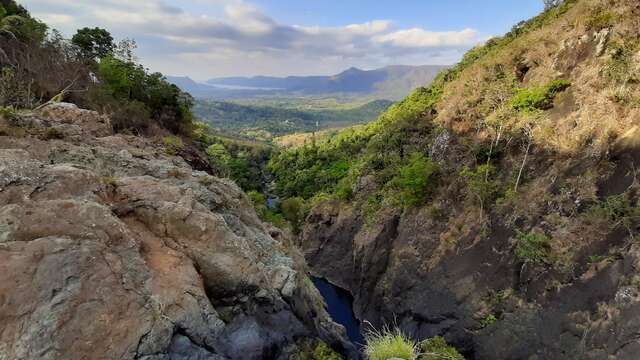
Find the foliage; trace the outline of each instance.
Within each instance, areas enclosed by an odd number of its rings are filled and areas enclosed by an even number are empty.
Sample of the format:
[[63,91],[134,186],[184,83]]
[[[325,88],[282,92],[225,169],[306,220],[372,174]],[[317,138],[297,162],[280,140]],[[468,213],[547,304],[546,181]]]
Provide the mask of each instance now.
[[515,253],[518,259],[525,262],[539,263],[547,261],[548,255],[549,238],[544,234],[539,232],[533,231],[526,233],[516,230],[516,238],[517,242],[516,244]]
[[572,84],[566,80],[554,80],[544,86],[540,86],[516,90],[516,94],[511,101],[511,105],[515,110],[529,113],[541,110],[546,110],[552,107],[555,96],[569,87]]
[[240,187],[246,191],[253,190],[261,190],[265,181],[266,165],[271,155],[271,148],[262,144],[238,140],[217,135],[213,135],[212,131],[205,123],[196,123],[194,126],[193,136],[197,143],[200,144],[207,154],[211,165],[216,169],[218,175],[228,177],[234,180]]
[[[115,107],[114,104],[130,104],[135,102],[144,105],[151,119],[163,127],[175,133],[188,133],[192,126],[192,115],[190,109],[193,104],[193,98],[188,94],[183,92],[176,86],[167,82],[161,73],[148,73],[142,65],[129,61],[125,61],[110,55],[102,59],[98,66],[98,76],[102,81],[100,85],[100,97],[92,98],[98,105],[104,107]],[[118,123],[116,130],[122,131],[127,129],[141,131],[147,129],[135,127],[141,122],[129,123]]]
[[493,314],[489,314],[484,318],[480,321],[480,324],[483,329],[484,328],[489,326],[495,323],[497,320],[496,316]]
[[253,205],[258,215],[262,220],[270,223],[275,226],[279,228],[284,228],[288,225],[287,221],[281,213],[274,209],[270,209],[267,205],[267,201],[266,197],[262,194],[254,190],[246,192]]
[[180,153],[184,148],[184,144],[182,139],[178,137],[174,136],[166,136],[162,138],[162,141],[165,147],[168,154],[172,155],[176,155]]
[[465,360],[463,356],[453,347],[449,345],[443,337],[438,336],[422,341],[419,345],[422,355],[418,358],[421,360]]
[[387,360],[393,358],[408,360],[413,360],[417,359],[418,348],[417,344],[406,336],[398,329],[391,330],[389,329],[384,329],[381,331],[372,331],[366,335],[366,345],[364,351],[369,360]]
[[499,185],[496,181],[492,180],[495,174],[496,170],[495,166],[491,164],[483,164],[472,170],[466,167],[461,171],[460,175],[466,178],[469,191],[480,199],[483,203],[493,199],[497,194],[499,189]]
[[591,215],[597,218],[606,220],[615,225],[621,224],[628,227],[636,220],[640,217],[640,210],[634,206],[632,202],[624,192],[623,194],[610,196],[595,205],[591,209]]
[[298,197],[294,197],[283,200],[280,206],[283,217],[291,224],[293,232],[297,234],[300,230],[305,218],[305,202],[303,198]]
[[39,43],[43,41],[47,32],[47,26],[43,23],[33,18],[25,8],[17,4],[12,0],[2,0],[0,3],[0,33],[3,32],[9,34],[23,42],[32,43]]
[[438,170],[437,164],[432,161],[427,157],[420,153],[413,153],[407,165],[400,168],[397,175],[387,185],[398,192],[399,199],[404,207],[411,207],[421,205],[424,201],[432,185],[434,175]]
[[[56,30],[49,31],[46,25],[32,18],[26,10],[11,0],[2,0],[0,4],[3,10],[0,22],[0,106],[10,105],[19,108],[33,108],[50,99],[75,102],[83,107],[94,109],[112,115],[112,124],[116,131],[144,132],[153,122],[175,133],[189,134],[192,124],[192,115],[190,109],[193,104],[192,97],[166,81],[162,74],[148,72],[143,66],[136,63],[132,54],[134,44],[126,40],[116,47],[109,32],[99,28],[79,30],[71,41],[64,39]],[[100,62],[87,61],[100,58]]]
[[306,341],[301,344],[299,352],[291,357],[291,360],[341,360],[343,359],[340,355],[335,352],[325,343],[321,341]]
[[106,57],[111,54],[115,48],[114,40],[110,33],[106,30],[97,27],[93,28],[84,27],[86,28],[79,29],[76,34],[72,37],[71,42],[79,48],[83,57],[86,59],[91,60],[101,59]]

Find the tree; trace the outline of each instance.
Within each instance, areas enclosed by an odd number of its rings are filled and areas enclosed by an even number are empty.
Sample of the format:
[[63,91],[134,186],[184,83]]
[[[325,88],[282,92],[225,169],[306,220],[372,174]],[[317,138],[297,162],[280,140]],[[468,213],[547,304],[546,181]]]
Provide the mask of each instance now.
[[78,46],[84,58],[90,60],[95,60],[104,58],[113,52],[115,48],[114,39],[108,31],[97,27],[92,29],[87,27],[78,30],[76,34],[72,38],[72,43],[77,46]]
[[290,222],[293,231],[296,235],[300,232],[302,223],[303,223],[305,215],[304,207],[305,203],[303,198],[295,197],[284,200],[281,205],[281,211],[285,219]]

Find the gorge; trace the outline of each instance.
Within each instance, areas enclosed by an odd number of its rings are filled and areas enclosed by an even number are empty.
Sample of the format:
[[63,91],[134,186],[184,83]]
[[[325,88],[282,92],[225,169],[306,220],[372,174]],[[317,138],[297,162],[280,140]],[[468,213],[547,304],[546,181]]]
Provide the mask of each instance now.
[[[193,116],[194,98],[136,61],[130,42],[115,43],[106,29],[81,28],[70,41],[52,31],[13,0],[0,1],[0,360],[64,359],[217,360],[252,359],[297,360],[501,360],[637,360],[640,353],[640,189],[637,170],[640,159],[640,3],[636,0],[552,0],[542,13],[469,50],[457,65],[443,68],[437,77],[395,104],[380,103],[372,111],[385,111],[375,120],[321,134],[313,132],[314,119],[294,110],[311,136],[286,146],[245,136],[261,119],[244,118],[253,105],[233,105],[243,122],[242,133],[223,133]],[[270,108],[269,125],[280,136],[290,124]],[[291,78],[217,79],[235,86],[258,81],[282,82]],[[322,77],[314,88],[326,89],[332,77]],[[305,98],[303,104],[328,103]],[[363,75],[353,68],[346,75]]]

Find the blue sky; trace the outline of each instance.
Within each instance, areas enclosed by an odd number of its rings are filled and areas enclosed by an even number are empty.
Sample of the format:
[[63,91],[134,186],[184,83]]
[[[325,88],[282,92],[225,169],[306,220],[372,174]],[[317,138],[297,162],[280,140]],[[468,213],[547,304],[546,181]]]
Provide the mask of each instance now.
[[337,0],[82,0],[22,0],[24,4],[38,17],[70,36],[78,27],[97,26],[108,28],[117,38],[129,37],[137,40],[139,58],[150,68],[170,75],[186,75],[200,80],[221,76],[334,74],[352,66],[368,69],[397,64],[450,64],[456,62],[465,51],[492,36],[503,34],[519,21],[534,16],[543,9],[541,0]]

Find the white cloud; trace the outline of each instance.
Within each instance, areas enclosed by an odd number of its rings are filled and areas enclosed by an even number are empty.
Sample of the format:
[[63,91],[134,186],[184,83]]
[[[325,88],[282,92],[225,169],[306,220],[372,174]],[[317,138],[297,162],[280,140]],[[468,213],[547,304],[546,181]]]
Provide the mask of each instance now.
[[[143,0],[22,0],[24,4],[38,17],[70,36],[78,27],[91,26],[106,27],[118,37],[136,38],[140,47],[140,58],[153,69],[170,74],[189,75],[199,78],[232,74],[244,75],[253,74],[284,75],[294,73],[303,74],[334,73],[352,65],[368,68],[397,63],[410,63],[423,64],[457,61],[463,50],[481,41],[477,31],[470,29],[440,32],[419,28],[401,29],[389,20],[374,20],[358,24],[349,24],[337,27],[299,26],[280,23],[252,4],[239,0],[193,0],[183,1]],[[186,11],[186,9],[207,8],[208,15]]]
[[378,43],[391,45],[406,48],[414,48],[416,49],[442,47],[462,47],[472,45],[478,42],[478,32],[472,29],[466,29],[456,32],[452,31],[446,32],[437,32],[429,31],[419,28],[411,28],[413,29],[401,30],[374,37],[373,40]]

